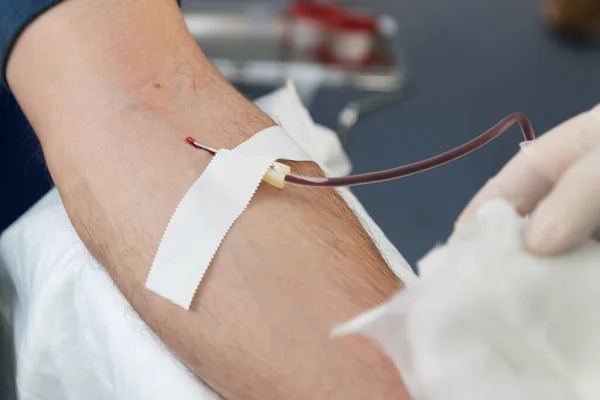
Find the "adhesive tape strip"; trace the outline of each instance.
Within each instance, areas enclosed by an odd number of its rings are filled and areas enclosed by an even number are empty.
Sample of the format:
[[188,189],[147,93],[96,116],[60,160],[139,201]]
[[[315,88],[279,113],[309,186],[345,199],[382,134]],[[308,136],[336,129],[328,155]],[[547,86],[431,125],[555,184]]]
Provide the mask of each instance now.
[[278,126],[266,129],[256,134],[248,140],[236,147],[234,151],[247,154],[251,154],[279,159],[297,161],[312,161],[312,157],[301,148],[299,144],[292,139],[281,127]]
[[189,309],[196,291],[219,247],[230,229],[249,204],[269,166],[277,159],[284,159],[298,161],[311,161],[310,157],[279,125],[260,132],[233,150],[222,150],[218,152],[204,172],[191,187],[176,209],[164,233],[146,282],[147,288],[187,310]]

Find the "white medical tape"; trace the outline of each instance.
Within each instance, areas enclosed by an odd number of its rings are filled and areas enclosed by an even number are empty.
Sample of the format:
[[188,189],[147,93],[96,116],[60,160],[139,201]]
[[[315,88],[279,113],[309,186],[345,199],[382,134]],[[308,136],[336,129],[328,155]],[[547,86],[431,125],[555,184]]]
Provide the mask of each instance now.
[[297,161],[312,161],[312,157],[302,149],[298,143],[284,130],[280,126],[277,126],[260,131],[252,137],[235,148],[234,151],[247,154],[251,154],[269,157],[274,157],[277,159]]
[[195,294],[211,262],[228,232],[235,222],[248,206],[269,166],[277,159],[284,159],[298,161],[310,161],[310,157],[281,127],[276,126],[261,131],[233,150],[222,150],[217,153],[209,165],[188,191],[176,209],[164,233],[146,282],[147,288],[187,310],[189,309]]

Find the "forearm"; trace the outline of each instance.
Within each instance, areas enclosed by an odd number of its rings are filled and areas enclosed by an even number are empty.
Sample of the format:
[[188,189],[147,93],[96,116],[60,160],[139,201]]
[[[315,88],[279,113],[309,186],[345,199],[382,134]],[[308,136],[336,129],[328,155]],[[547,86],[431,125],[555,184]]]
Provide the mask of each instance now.
[[[315,394],[321,398],[378,398],[402,388],[391,365],[369,345],[357,339],[328,340],[330,327],[384,300],[399,288],[377,251],[350,211],[334,192],[288,187],[283,192],[263,187],[226,238],[196,296],[193,312],[186,312],[144,289],[144,282],[162,234],[177,203],[210,160],[205,153],[192,151],[182,139],[191,134],[216,147],[232,147],[273,122],[221,79],[189,35],[173,0],[70,0],[40,18],[21,37],[9,62],[8,81],[41,140],[49,167],[73,224],[90,251],[103,265],[135,309],[188,366],[227,398],[306,398]],[[313,169],[312,165],[300,165],[299,169]]]

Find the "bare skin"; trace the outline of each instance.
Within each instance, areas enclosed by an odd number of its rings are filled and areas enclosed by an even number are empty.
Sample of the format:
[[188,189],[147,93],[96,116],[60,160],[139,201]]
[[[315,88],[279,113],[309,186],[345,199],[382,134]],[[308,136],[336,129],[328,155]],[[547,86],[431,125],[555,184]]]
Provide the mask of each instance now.
[[[178,201],[210,161],[208,155],[185,146],[184,139],[189,134],[214,147],[232,147],[273,122],[227,83],[210,64],[188,32],[174,0],[67,0],[37,19],[22,33],[9,60],[7,76],[13,91],[39,137],[51,173],[77,232],[142,318],[195,374],[228,399],[367,399],[408,398],[399,377],[390,362],[369,343],[359,338],[328,339],[331,327],[383,301],[401,287],[352,213],[332,190],[291,188],[281,191],[262,186],[247,212],[240,218],[227,237],[198,292],[190,313],[144,289],[144,282],[162,233]],[[299,173],[318,174],[316,166],[299,162],[293,166]]]

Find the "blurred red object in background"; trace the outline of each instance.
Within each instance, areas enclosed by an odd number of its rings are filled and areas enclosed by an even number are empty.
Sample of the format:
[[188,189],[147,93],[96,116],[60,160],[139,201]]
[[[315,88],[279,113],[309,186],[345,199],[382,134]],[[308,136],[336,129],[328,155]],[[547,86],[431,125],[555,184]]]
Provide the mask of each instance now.
[[289,16],[292,20],[291,40],[294,50],[302,52],[308,51],[318,55],[323,62],[343,64],[363,65],[373,58],[373,45],[375,36],[378,32],[378,26],[377,19],[369,14],[346,9],[328,1],[306,0],[293,2],[289,9]]
[[316,50],[327,44],[327,21],[342,13],[342,9],[333,3],[318,1],[308,1],[296,1],[291,4],[289,11],[289,15],[292,20],[292,39],[294,47],[298,50]]
[[350,64],[362,63],[372,55],[375,36],[378,32],[378,26],[376,18],[368,14],[351,11],[346,11],[330,16],[328,20],[329,44],[329,50],[334,60]]

